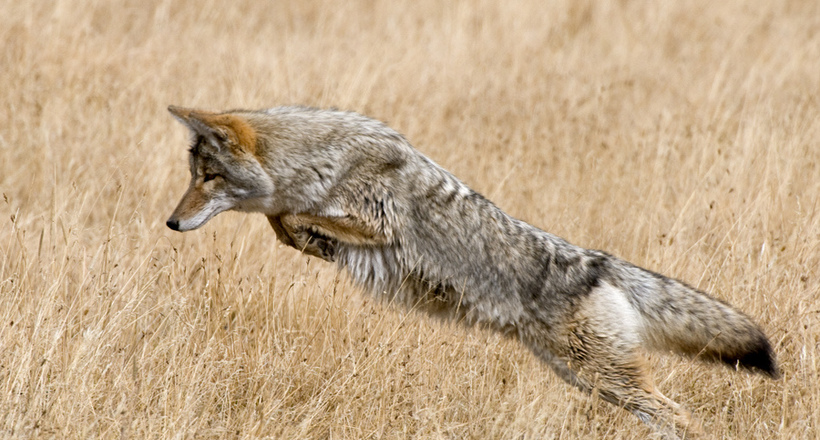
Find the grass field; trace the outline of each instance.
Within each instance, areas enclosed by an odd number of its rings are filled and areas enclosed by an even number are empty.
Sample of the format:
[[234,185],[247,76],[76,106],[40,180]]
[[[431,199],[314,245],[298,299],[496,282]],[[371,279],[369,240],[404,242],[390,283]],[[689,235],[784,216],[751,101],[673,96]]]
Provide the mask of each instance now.
[[355,110],[388,122],[420,149],[511,214],[582,246],[606,250],[637,264],[690,282],[754,316],[772,338],[784,376],[780,381],[652,354],[653,378],[664,393],[692,410],[715,439],[814,439],[820,433],[820,3],[813,1],[465,1],[349,2],[161,0],[0,2],[0,352],[0,438],[588,439],[642,439],[651,432],[630,414],[569,388],[517,343],[373,302],[328,264],[279,246],[263,215],[222,214],[199,230],[179,235],[163,225],[188,183],[187,131],[166,113],[169,104],[217,109],[266,107],[294,103]]

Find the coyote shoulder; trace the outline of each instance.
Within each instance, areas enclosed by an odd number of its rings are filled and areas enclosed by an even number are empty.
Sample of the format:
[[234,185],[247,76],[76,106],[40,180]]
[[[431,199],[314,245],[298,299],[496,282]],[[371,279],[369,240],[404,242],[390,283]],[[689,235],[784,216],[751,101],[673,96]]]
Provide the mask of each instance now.
[[412,147],[404,137],[381,122],[350,112],[299,107],[281,107],[265,110],[216,113],[171,106],[168,111],[192,131],[190,151],[191,183],[166,225],[179,232],[196,229],[224,210],[265,213],[279,241],[308,254],[330,261],[347,270],[358,285],[375,296],[463,322],[493,329],[520,341],[567,382],[587,392],[595,388],[603,399],[626,409],[668,438],[695,436],[700,429],[688,411],[656,391],[646,372],[644,350],[667,351],[754,371],[776,378],[778,372],[770,343],[758,325],[737,309],[677,280],[646,270],[601,251],[584,249],[512,217]]

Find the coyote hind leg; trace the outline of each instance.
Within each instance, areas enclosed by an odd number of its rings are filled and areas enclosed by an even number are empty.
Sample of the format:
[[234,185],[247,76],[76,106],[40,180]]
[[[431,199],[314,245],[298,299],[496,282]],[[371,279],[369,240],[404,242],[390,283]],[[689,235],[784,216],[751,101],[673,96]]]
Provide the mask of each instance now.
[[656,390],[647,371],[646,361],[641,351],[640,327],[642,319],[627,301],[622,291],[603,282],[572,308],[567,310],[566,320],[530,333],[525,340],[534,353],[547,363],[559,376],[570,384],[588,393],[595,390],[601,398],[629,411],[654,428],[665,439],[694,438],[701,432],[700,427],[688,411]]
[[587,393],[595,391],[603,400],[628,410],[659,433],[664,440],[697,438],[702,433],[698,423],[687,410],[657,391],[646,371],[645,361],[641,355],[635,351],[617,354],[611,352],[611,348],[619,343],[602,338],[595,341],[582,340],[576,337],[571,337],[575,343],[570,345],[570,353],[567,357],[559,356],[540,350],[534,350],[537,355],[551,367],[556,374],[568,383]]

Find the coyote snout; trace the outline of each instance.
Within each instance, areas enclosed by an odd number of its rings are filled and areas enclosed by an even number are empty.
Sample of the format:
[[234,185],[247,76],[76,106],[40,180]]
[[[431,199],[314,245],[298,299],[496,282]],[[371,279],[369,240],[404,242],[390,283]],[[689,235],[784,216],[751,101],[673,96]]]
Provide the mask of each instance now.
[[231,203],[223,194],[219,194],[215,187],[215,185],[195,175],[191,182],[190,187],[183,196],[177,207],[166,222],[167,227],[182,232],[199,228],[218,213],[231,209],[235,204]]
[[645,350],[675,353],[778,377],[774,353],[762,329],[741,311],[685,283],[636,266],[604,252],[582,248],[510,216],[411,146],[403,136],[377,121],[354,113],[301,107],[282,107],[259,111],[234,111],[221,114],[171,107],[170,112],[190,129],[193,139],[190,154],[191,183],[166,225],[177,231],[196,229],[221,212],[229,209],[265,213],[280,242],[345,268],[358,285],[383,300],[498,331],[520,340],[564,380],[586,392],[596,390],[603,399],[628,410],[670,439],[691,436],[700,429],[688,412],[655,389],[646,371]]

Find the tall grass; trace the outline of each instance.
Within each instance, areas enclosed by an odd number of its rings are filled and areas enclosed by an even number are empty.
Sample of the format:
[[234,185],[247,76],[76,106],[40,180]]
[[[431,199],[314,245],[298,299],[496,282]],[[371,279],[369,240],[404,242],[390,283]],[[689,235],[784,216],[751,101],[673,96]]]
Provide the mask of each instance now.
[[645,438],[651,432],[629,414],[569,388],[516,343],[371,302],[330,266],[279,246],[263,217],[224,213],[200,230],[178,235],[163,224],[187,184],[186,133],[164,110],[169,103],[213,109],[266,107],[294,103],[351,109],[385,120],[423,151],[512,214],[583,246],[604,249],[642,266],[686,280],[754,315],[773,339],[784,376],[780,382],[662,356],[651,356],[655,380],[663,392],[691,409],[715,438],[816,438],[820,415],[820,252],[820,4],[814,1],[744,2],[515,1],[301,2],[139,0],[2,2],[0,6],[0,320],[0,436],[12,438],[618,438]]

